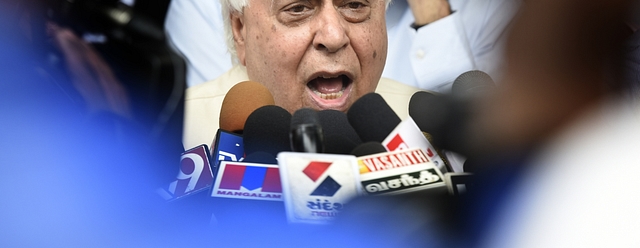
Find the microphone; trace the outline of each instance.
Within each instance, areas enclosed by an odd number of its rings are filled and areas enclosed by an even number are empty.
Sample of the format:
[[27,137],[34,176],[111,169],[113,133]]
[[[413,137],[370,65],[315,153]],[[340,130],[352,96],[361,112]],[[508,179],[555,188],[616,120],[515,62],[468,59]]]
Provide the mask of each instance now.
[[422,133],[411,118],[402,121],[380,95],[375,93],[369,93],[356,101],[347,114],[350,122],[360,137],[364,142],[374,141],[382,143],[388,151],[393,151],[417,147],[422,148],[424,151],[440,170],[447,172],[447,164],[430,142]]
[[413,118],[420,129],[432,135],[434,144],[442,149],[453,151],[469,156],[469,151],[465,140],[468,135],[468,130],[466,126],[469,124],[468,120],[470,116],[470,103],[466,100],[454,98],[446,95],[437,95],[426,92],[417,92],[410,98],[409,109],[409,115]]
[[450,195],[461,195],[466,193],[470,190],[473,190],[473,186],[474,182],[473,174],[469,173],[463,173],[448,173],[444,174],[444,180]]
[[471,70],[463,73],[455,79],[452,85],[452,95],[461,97],[480,96],[494,90],[495,88],[495,83],[493,79],[486,73],[482,71],[476,70]]
[[211,157],[214,176],[216,175],[218,166],[221,161],[239,161],[245,156],[243,137],[239,134],[226,131],[222,129],[218,129],[214,141],[213,146],[211,150],[212,157]]
[[292,117],[290,113],[281,107],[273,105],[269,105],[258,108],[248,116],[244,126],[243,137],[245,154],[251,154],[259,151],[266,152],[276,157],[279,152],[291,150],[290,145],[289,131]]
[[350,154],[356,147],[362,143],[360,138],[349,122],[346,114],[340,111],[328,109],[317,112],[323,130],[324,138],[324,153],[337,154]]
[[443,140],[442,139],[446,131],[442,130],[447,128],[450,121],[452,112],[448,108],[450,107],[452,99],[446,97],[446,96],[423,91],[420,91],[413,94],[409,103],[409,116],[414,119],[420,130],[431,134],[434,140],[434,143],[440,147],[442,147]]
[[251,113],[260,107],[268,105],[275,105],[275,103],[272,95],[268,89],[260,83],[252,81],[243,81],[233,86],[228,92],[223,100],[220,112],[219,127],[221,129],[236,133],[242,133],[246,120]]
[[303,153],[297,152],[280,152],[277,157],[282,187],[282,192],[287,219],[291,223],[325,224],[334,220],[340,213],[348,202],[352,199],[363,194],[359,178],[358,163],[355,156],[338,154]]
[[356,100],[347,113],[348,120],[357,133],[360,138],[363,142],[375,141],[382,142],[387,136],[390,133],[400,124],[401,120],[393,110],[379,94],[375,93],[369,93]]
[[361,144],[354,148],[351,152],[351,154],[357,157],[358,157],[375,154],[380,153],[387,152],[386,148],[379,142],[372,141],[370,142],[366,142]]
[[243,133],[244,127],[249,115],[261,106],[274,105],[273,97],[267,88],[261,84],[253,81],[243,81],[233,86],[228,92],[223,100],[220,113],[219,126],[220,127],[216,135],[212,151],[213,157],[213,161],[212,165],[216,168],[221,160],[238,161],[246,154],[244,150],[243,137],[238,135]]
[[452,89],[452,95],[440,95],[427,92],[416,92],[411,98],[409,105],[409,115],[413,118],[420,129],[432,135],[434,144],[442,149],[453,151],[469,156],[473,149],[467,140],[470,134],[470,119],[474,111],[473,107],[476,100],[483,95],[488,94],[495,88],[495,84],[489,75],[481,71],[470,71],[462,74],[455,80]]
[[401,194],[435,188],[441,190],[446,186],[443,175],[438,167],[421,148],[412,148],[361,156],[357,157],[360,175],[361,183],[368,195],[378,195]]
[[179,172],[174,181],[169,184],[167,188],[162,188],[155,191],[166,200],[171,201],[197,193],[210,188],[213,183],[213,175],[209,158],[209,150],[205,144],[187,150],[181,154]]
[[291,150],[295,152],[321,153],[324,149],[323,138],[323,130],[320,125],[319,118],[315,110],[308,108],[303,108],[296,111],[291,118],[290,131],[290,142]]
[[279,169],[277,164],[270,164],[247,162],[222,161],[211,192],[212,197],[258,200],[277,201],[282,201],[282,190]]
[[232,233],[242,230],[260,230],[266,227],[279,229],[286,228],[286,217],[283,202],[282,185],[278,165],[268,160],[275,160],[271,154],[259,151],[248,155],[243,162],[222,161],[219,166],[219,170],[209,195],[213,202],[212,208],[216,216],[216,221],[220,231]]
[[178,220],[187,223],[205,226],[212,224],[211,220],[217,218],[212,208],[211,199],[209,192],[214,183],[213,170],[207,145],[203,144],[185,151],[181,154],[180,161],[180,166],[177,174],[174,180],[155,191],[167,202],[166,209],[177,214]]

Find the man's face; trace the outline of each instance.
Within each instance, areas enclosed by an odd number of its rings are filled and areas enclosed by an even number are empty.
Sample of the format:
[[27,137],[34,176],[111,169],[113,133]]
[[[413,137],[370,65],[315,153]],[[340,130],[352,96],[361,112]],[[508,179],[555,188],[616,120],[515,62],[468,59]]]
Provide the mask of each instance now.
[[252,0],[242,16],[232,14],[232,25],[239,62],[246,66],[249,78],[265,85],[273,94],[276,105],[283,107],[292,113],[303,106],[319,110],[326,109],[336,109],[344,112],[361,96],[374,91],[381,76],[387,55],[387,39],[385,19],[385,4],[383,0]]

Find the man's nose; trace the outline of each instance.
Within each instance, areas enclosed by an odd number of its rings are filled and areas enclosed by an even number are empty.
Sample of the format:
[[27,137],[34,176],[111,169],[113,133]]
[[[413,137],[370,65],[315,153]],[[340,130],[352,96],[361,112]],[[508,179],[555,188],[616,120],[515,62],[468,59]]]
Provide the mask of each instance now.
[[323,7],[317,18],[315,28],[315,33],[313,41],[313,46],[319,50],[325,50],[331,53],[337,52],[342,48],[348,45],[349,39],[345,25],[346,23],[336,8],[332,5]]

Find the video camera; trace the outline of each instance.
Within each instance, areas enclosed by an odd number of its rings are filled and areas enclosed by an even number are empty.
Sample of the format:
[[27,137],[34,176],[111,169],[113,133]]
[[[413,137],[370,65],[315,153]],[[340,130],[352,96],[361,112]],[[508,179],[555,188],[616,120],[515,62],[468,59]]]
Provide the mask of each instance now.
[[131,100],[134,119],[150,131],[151,139],[180,144],[182,133],[182,123],[186,68],[184,60],[169,47],[164,32],[164,20],[171,0],[49,0],[41,2],[40,8],[46,19],[73,30],[78,36],[91,43],[109,65],[118,78],[125,86]]

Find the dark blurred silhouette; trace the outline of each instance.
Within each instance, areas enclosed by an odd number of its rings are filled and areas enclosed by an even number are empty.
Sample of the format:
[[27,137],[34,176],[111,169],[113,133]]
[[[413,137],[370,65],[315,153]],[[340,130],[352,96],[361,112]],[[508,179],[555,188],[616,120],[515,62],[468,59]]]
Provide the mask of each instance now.
[[[155,106],[155,102],[137,95],[138,83],[153,83],[145,80],[136,81],[119,75],[123,68],[107,60],[100,51],[90,44],[71,28],[58,25],[41,1],[1,1],[0,7],[0,112],[3,120],[0,125],[0,143],[3,150],[0,162],[2,209],[0,213],[0,245],[11,247],[53,247],[174,246],[192,242],[199,231],[184,215],[163,202],[154,192],[156,188],[168,182],[176,174],[180,151],[181,124],[176,130],[171,121],[177,116],[149,118],[139,112],[151,109],[163,109],[166,105]],[[178,101],[183,96],[178,88]],[[159,102],[167,102],[170,96]],[[157,96],[163,95],[146,92]]]
[[[475,121],[479,124],[474,141],[482,145],[485,156],[480,169],[484,176],[485,188],[503,188],[495,191],[478,192],[480,196],[500,193],[496,201],[477,201],[477,206],[494,209],[492,218],[485,218],[481,245],[488,247],[565,247],[569,246],[590,247],[607,246],[626,247],[639,245],[640,241],[635,234],[640,231],[635,224],[640,220],[637,211],[640,196],[635,178],[640,160],[637,156],[637,148],[640,144],[640,105],[637,98],[638,81],[625,76],[638,71],[637,65],[623,66],[639,58],[629,48],[637,34],[627,21],[638,14],[637,1],[629,0],[603,1],[528,1],[516,19],[511,31],[506,53],[507,68],[503,86],[494,97],[487,99],[484,111],[477,115]],[[516,163],[501,163],[505,158],[516,157]],[[490,176],[500,171],[513,173],[502,173],[503,178]]]

